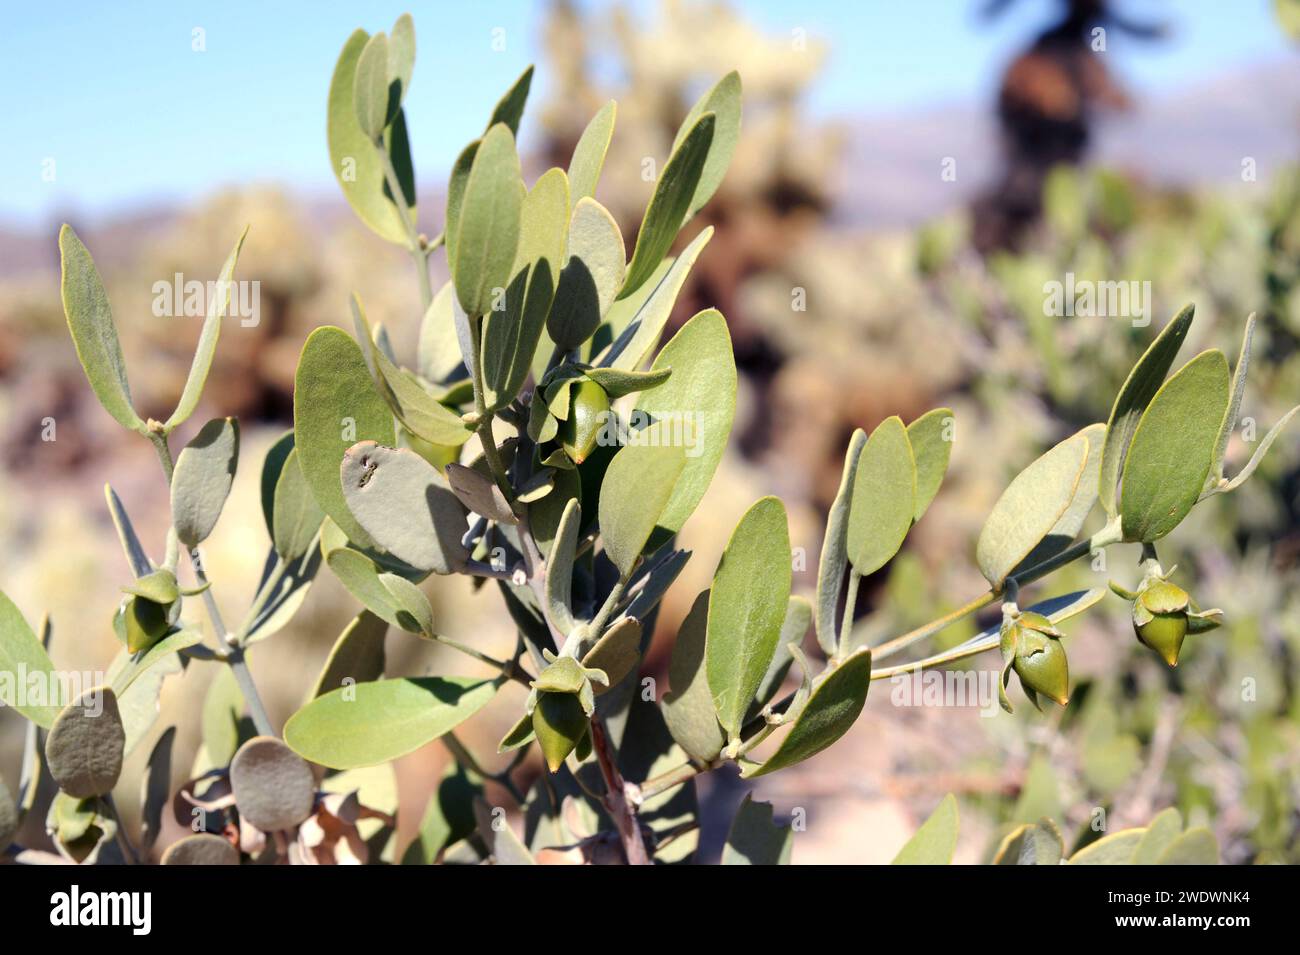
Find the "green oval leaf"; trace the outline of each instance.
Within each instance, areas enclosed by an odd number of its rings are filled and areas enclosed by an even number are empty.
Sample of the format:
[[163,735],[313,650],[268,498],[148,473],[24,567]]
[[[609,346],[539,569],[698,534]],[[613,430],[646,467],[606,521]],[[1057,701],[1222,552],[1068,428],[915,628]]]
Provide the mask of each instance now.
[[640,660],[642,631],[640,622],[632,617],[623,617],[612,625],[582,659],[583,666],[603,671],[609,679],[606,685],[595,684],[594,688],[597,696],[614,688],[630,673]]
[[345,453],[340,472],[344,496],[353,515],[374,541],[389,554],[417,569],[446,575],[463,567],[468,554],[461,541],[467,529],[465,509],[435,467],[411,450],[387,448],[368,441],[357,444]]
[[361,132],[371,140],[378,140],[387,123],[388,117],[389,84],[388,71],[388,47],[386,34],[379,32],[370,37],[362,48],[357,60],[353,84],[353,102],[356,119]]
[[936,408],[919,417],[907,426],[907,433],[914,457],[917,479],[914,522],[920,520],[937,494],[947,470],[953,443],[952,433],[953,411],[948,408]]
[[1107,513],[1113,516],[1117,513],[1117,492],[1125,458],[1142,414],[1161,386],[1187,334],[1194,316],[1194,306],[1188,304],[1165,327],[1134,366],[1117,396],[1109,418],[1102,454],[1098,494]]
[[1017,565],[1011,573],[1015,574],[1048,560],[1066,550],[1074,541],[1083,527],[1098,498],[1101,461],[1105,431],[1105,425],[1098,423],[1080,430],[1076,435],[1088,439],[1088,451],[1083,470],[1070,503],[1061,517],[1044,538]]
[[714,576],[707,618],[706,657],[707,678],[718,719],[732,741],[736,739],[776,649],[786,614],[792,578],[792,564],[787,518],[784,505],[777,497],[764,497],[751,506],[733,532]]
[[950,792],[894,858],[892,865],[947,865],[951,864],[956,845],[959,826],[958,806],[955,798]]
[[848,523],[847,546],[849,558],[855,571],[864,576],[875,572],[891,560],[901,546],[911,526],[916,509],[917,474],[907,430],[899,417],[893,416],[880,423],[867,440],[856,468]]
[[106,411],[124,427],[146,434],[146,426],[132,407],[124,359],[104,286],[90,254],[70,226],[65,224],[60,230],[59,241],[62,268],[61,291],[63,306],[78,358],[96,396]]
[[1051,531],[1064,514],[1074,498],[1088,457],[1089,442],[1086,436],[1077,434],[1053,447],[1022,471],[1003,492],[983,526],[977,546],[977,562],[984,576],[995,590],[1000,589],[1006,577]]
[[1156,859],[1155,865],[1216,865],[1220,862],[1217,840],[1211,831],[1204,827],[1197,827],[1186,831],[1175,839]]
[[[338,59],[329,89],[327,120],[327,136],[333,172],[345,197],[358,216],[372,231],[390,242],[407,245],[407,233],[386,183],[383,168],[374,143],[360,127],[354,100],[354,86],[359,58],[369,39],[367,31],[358,29],[347,40]],[[398,115],[384,135],[384,143],[401,183],[404,201],[415,219],[415,190],[412,164],[403,111],[398,110]]]
[[869,648],[862,648],[829,669],[814,680],[811,693],[794,718],[793,726],[781,741],[776,751],[761,765],[747,765],[742,768],[742,776],[748,778],[763,775],[803,761],[829,747],[849,730],[864,706],[871,680],[871,656]]
[[1217,435],[1229,403],[1229,375],[1226,357],[1217,350],[1203,352],[1174,374],[1156,393],[1138,425],[1125,460],[1121,489],[1120,512],[1125,540],[1151,542],[1164,537],[1182,521],[1196,503],[1210,470]]
[[393,417],[386,403],[374,388],[361,349],[343,330],[327,325],[312,332],[304,345],[295,377],[294,404],[295,439],[303,474],[319,506],[348,538],[365,547],[373,542],[348,509],[340,481],[340,467],[346,450],[359,441],[368,440],[390,446],[396,443]]
[[713,113],[716,118],[715,129],[705,162],[686,214],[687,219],[695,215],[712,197],[720,186],[738,143],[741,125],[742,88],[739,74],[733,70],[721,79],[696,102],[681,124],[673,145],[674,152],[686,137],[700,117],[707,113]]
[[31,699],[25,687],[32,684],[48,687],[58,687],[58,681],[47,652],[18,609],[6,595],[0,592],[0,674],[12,675],[12,679],[0,679],[0,704],[7,708],[13,708],[25,717],[40,726],[48,729],[57,717],[63,701],[59,698],[43,701]]
[[374,562],[363,554],[346,546],[329,552],[326,559],[331,569],[352,595],[365,607],[390,624],[404,630],[430,638],[434,635],[432,627],[432,609],[421,591],[413,585],[402,587],[393,583],[404,579],[388,573],[382,573]]
[[230,491],[237,468],[239,447],[239,425],[234,418],[210,420],[180,453],[175,464],[171,488],[171,507],[173,524],[180,542],[190,549],[195,548],[211,534],[220,515]]
[[388,762],[411,752],[450,731],[493,699],[501,681],[458,677],[428,677],[384,680],[338,689],[317,698],[296,712],[285,725],[284,736],[289,746],[306,760],[335,769],[346,769]]
[[488,312],[483,325],[482,366],[485,404],[488,410],[496,410],[512,401],[529,373],[551,308],[564,259],[569,225],[569,187],[565,172],[552,168],[540,177],[524,199],[521,212],[520,237],[503,311]]
[[669,250],[686,217],[699,184],[714,136],[716,121],[714,113],[703,113],[677,145],[663,168],[643,218],[634,251],[619,297],[623,298],[635,292],[653,273]]
[[524,188],[513,136],[505,124],[496,124],[485,134],[475,153],[457,215],[455,253],[451,268],[458,299],[467,316],[482,316],[493,308],[494,289],[505,289],[509,282],[518,244]]
[[455,295],[453,284],[449,281],[436,293],[422,320],[417,347],[417,363],[419,374],[430,383],[441,384],[448,383],[462,366],[462,358],[456,332],[454,303]]
[[574,626],[571,591],[576,547],[582,520],[580,503],[575,499],[570,499],[565,507],[547,560],[544,584],[544,594],[548,607],[549,618],[561,632],[567,634]]
[[606,554],[618,569],[624,579],[628,578],[670,499],[685,465],[685,452],[679,445],[658,446],[648,441],[626,445],[614,455],[603,478],[598,504],[600,531]]
[[681,530],[706,493],[724,453],[734,420],[737,389],[737,375],[730,336],[725,319],[717,310],[709,309],[696,314],[678,331],[657,356],[651,372],[672,371],[666,382],[639,396],[632,422],[634,427],[643,424],[679,438],[685,449],[685,464],[670,497],[659,516],[652,546]]
[[316,502],[301,466],[297,450],[291,447],[282,467],[274,489],[272,527],[273,543],[276,553],[286,561],[296,560],[306,553],[315,540],[324,518],[324,513]]
[[594,197],[615,125],[618,104],[611,100],[590,121],[575,146],[568,169],[568,179],[571,185],[570,210],[584,197]]

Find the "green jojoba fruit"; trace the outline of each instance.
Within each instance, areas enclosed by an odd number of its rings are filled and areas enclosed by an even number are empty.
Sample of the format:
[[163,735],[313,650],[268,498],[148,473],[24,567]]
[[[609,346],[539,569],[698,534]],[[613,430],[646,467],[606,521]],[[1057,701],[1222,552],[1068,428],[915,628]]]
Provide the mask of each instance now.
[[605,427],[610,406],[608,396],[602,387],[591,379],[583,378],[572,386],[568,418],[559,423],[558,437],[565,452],[575,464],[581,464],[594,451],[600,431]]
[[557,772],[567,758],[588,731],[589,725],[588,717],[577,695],[570,693],[540,692],[533,714],[533,729],[551,773]]
[[128,599],[123,616],[125,625],[126,645],[129,653],[137,653],[152,646],[165,635],[169,628],[168,617],[168,607],[139,596],[134,596]]
[[1156,578],[1138,594],[1133,604],[1132,617],[1136,636],[1141,643],[1158,653],[1170,667],[1176,667],[1181,649],[1189,628],[1188,613],[1190,598],[1186,591],[1168,581]]
[[1067,656],[1058,638],[1027,628],[1022,631],[1021,640],[1013,666],[1023,685],[1028,689],[1045,696],[1064,706],[1069,700],[1069,681]]

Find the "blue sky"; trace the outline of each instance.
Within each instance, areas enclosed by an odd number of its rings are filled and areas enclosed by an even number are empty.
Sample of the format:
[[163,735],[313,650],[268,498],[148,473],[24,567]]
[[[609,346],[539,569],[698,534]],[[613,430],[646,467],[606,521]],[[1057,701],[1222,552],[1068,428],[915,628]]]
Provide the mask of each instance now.
[[[0,75],[7,97],[0,167],[0,223],[35,225],[70,212],[89,218],[196,198],[225,184],[273,181],[313,194],[333,188],[324,141],[324,99],[336,54],[352,28],[386,29],[404,9],[415,13],[419,53],[409,104],[418,172],[425,177],[442,174],[460,146],[477,134],[494,100],[528,63],[538,59],[537,39],[546,5],[525,0],[406,0],[186,3],[155,1],[104,3],[24,0],[4,3],[5,29],[0,34]],[[739,6],[768,32],[787,34],[796,26],[832,41],[831,59],[810,104],[820,117],[901,111],[957,101],[988,101],[995,87],[998,70],[1054,8],[1054,0],[1021,0],[998,22],[982,25],[975,13],[983,0],[740,0]],[[1138,92],[1174,89],[1243,65],[1292,55],[1273,23],[1268,0],[1131,0],[1123,6],[1134,14],[1167,14],[1176,34],[1166,44],[1111,43],[1120,72]],[[653,11],[653,0],[632,0],[631,7],[642,17]],[[491,50],[494,28],[505,29],[505,51]],[[194,28],[204,30],[205,52],[191,49]],[[54,159],[55,181],[42,180],[44,162]],[[543,72],[533,94],[546,92]]]

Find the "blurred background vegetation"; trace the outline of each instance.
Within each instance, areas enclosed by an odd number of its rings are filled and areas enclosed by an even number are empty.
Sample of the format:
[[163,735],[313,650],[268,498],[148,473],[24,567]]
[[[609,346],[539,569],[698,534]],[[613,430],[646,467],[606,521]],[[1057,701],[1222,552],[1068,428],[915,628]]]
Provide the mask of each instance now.
[[[1083,1],[1026,9],[994,0],[962,15],[1014,25],[1020,39],[981,102],[922,115],[874,117],[866,90],[861,115],[827,118],[806,107],[837,48],[835,31],[759,28],[740,4],[544,5],[538,21],[544,91],[530,106],[524,143],[529,177],[566,158],[589,116],[611,97],[619,100],[617,129],[599,195],[632,238],[653,184],[642,179],[642,157],[665,155],[679,121],[703,86],[734,67],[743,75],[746,113],[739,151],[720,193],[682,238],[710,224],[718,231],[680,300],[674,322],[716,305],[731,323],[742,387],[732,446],[702,507],[681,537],[695,555],[661,613],[647,673],[666,680],[667,649],[695,594],[706,586],[729,530],[756,495],[778,493],[790,507],[792,540],[808,557],[795,586],[812,591],[824,517],[850,431],[945,404],[956,409],[956,443],[946,486],[895,562],[870,580],[857,623],[876,641],[965,602],[984,585],[970,558],[981,521],[1009,478],[1044,448],[1107,413],[1126,372],[1156,331],[1186,301],[1198,304],[1188,354],[1215,345],[1235,356],[1247,314],[1260,317],[1244,411],[1262,436],[1300,394],[1300,89],[1295,54],[1156,98],[1125,87],[1123,67],[1176,36],[1182,7]],[[1198,509],[1161,551],[1203,605],[1224,608],[1227,625],[1193,641],[1176,671],[1136,644],[1122,601],[1112,597],[1068,627],[1074,700],[1044,713],[892,705],[888,682],[875,686],[859,726],[830,752],[756,786],[783,817],[804,809],[808,828],[795,839],[795,862],[887,861],[947,791],[957,793],[964,813],[958,861],[985,861],[1010,825],[1050,815],[1085,842],[1098,807],[1112,829],[1143,822],[1167,804],[1214,829],[1228,863],[1300,862],[1300,441],[1283,437],[1253,482]],[[182,387],[198,329],[151,313],[154,281],[214,277],[240,223],[252,225],[236,277],[261,281],[261,323],[224,333],[202,412],[239,415],[245,436],[235,492],[204,556],[218,596],[235,617],[253,593],[265,544],[256,484],[262,453],[291,421],[293,368],[306,333],[322,323],[346,324],[346,295],[358,291],[403,354],[413,355],[419,310],[408,258],[368,233],[338,200],[265,184],[218,188],[196,201],[100,217],[80,230],[106,277],[141,414],[165,415]],[[105,480],[120,493],[148,546],[160,551],[168,518],[161,478],[146,442],[127,440],[96,404],[77,365],[58,299],[55,225],[0,229],[0,585],[33,621],[52,615],[54,662],[63,669],[104,669],[118,647],[108,624],[128,572],[102,501]],[[329,573],[322,573],[295,625],[253,652],[252,666],[275,721],[295,710],[355,605]],[[1045,316],[1044,282],[1078,280],[1151,282],[1152,326],[1138,329],[1125,319]],[[498,601],[458,579],[428,584],[443,631],[499,653],[514,643]],[[178,754],[198,753],[200,710],[214,669],[193,665],[167,684],[155,732],[179,724]],[[396,764],[404,841],[412,832],[447,754],[436,743]],[[702,783],[703,859],[713,858],[747,783],[716,773]],[[466,664],[398,632],[388,635],[389,673],[473,672]],[[1136,548],[1112,547],[1106,567],[1081,563],[1052,579],[1050,592],[1136,580]],[[512,698],[465,727],[466,743],[489,755],[519,703]],[[0,773],[16,780],[23,720],[0,712]],[[423,227],[432,234],[441,220],[441,187],[422,183]],[[436,56],[437,14],[415,9],[424,60]],[[1121,57],[1094,50],[1095,28],[1136,38]],[[298,106],[320,116],[322,169],[326,73],[308,78],[318,96]],[[1297,20],[1284,2],[1271,28],[1280,35]],[[1238,434],[1229,459],[1241,463],[1252,449]],[[971,633],[971,622],[940,636],[953,644]],[[178,756],[175,784],[188,776],[189,755]],[[127,767],[138,774],[150,746],[143,745]],[[40,439],[47,417],[55,419],[56,441]],[[499,89],[471,90],[487,104]]]

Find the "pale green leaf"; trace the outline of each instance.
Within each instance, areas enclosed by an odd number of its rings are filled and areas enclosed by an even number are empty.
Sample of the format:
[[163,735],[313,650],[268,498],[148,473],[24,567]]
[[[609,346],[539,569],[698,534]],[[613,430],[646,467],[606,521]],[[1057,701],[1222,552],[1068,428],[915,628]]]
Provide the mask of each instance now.
[[819,645],[828,658],[835,655],[839,637],[837,613],[844,577],[848,567],[848,527],[857,466],[868,436],[860,429],[855,429],[848,444],[839,489],[828,513],[818,572],[817,591],[816,633]]
[[917,479],[914,521],[919,521],[937,494],[946,473],[952,448],[952,429],[953,411],[948,408],[938,408],[930,411],[911,422],[907,427],[907,433],[914,457]]
[[571,185],[570,207],[576,205],[579,200],[585,197],[594,197],[615,125],[618,104],[611,100],[590,121],[575,146],[568,169],[568,178]]
[[1213,455],[1213,464],[1206,482],[1207,487],[1219,483],[1224,475],[1224,461],[1231,435],[1238,421],[1250,362],[1250,353],[1256,320],[1255,313],[1248,316],[1237,363],[1233,372],[1230,403],[1220,428]]
[[388,47],[386,34],[379,32],[370,37],[363,47],[357,59],[353,85],[353,101],[356,119],[361,132],[372,141],[377,140],[387,124],[389,93],[388,62]]
[[504,124],[493,125],[482,139],[474,157],[455,224],[457,230],[452,275],[459,301],[467,315],[482,316],[493,307],[495,289],[505,289],[509,282],[518,244],[524,188],[513,136]]
[[697,101],[680,126],[672,148],[675,152],[701,116],[711,111],[716,117],[715,129],[704,166],[686,214],[687,219],[694,216],[712,197],[722,182],[737,145],[741,127],[742,86],[739,74],[733,70],[725,76]]
[[959,827],[958,805],[955,797],[950,793],[943,798],[939,805],[902,848],[893,860],[893,865],[948,865],[952,863]]
[[534,72],[534,67],[529,65],[496,104],[487,125],[487,131],[500,122],[505,124],[513,135],[517,137],[519,126],[529,93]]
[[1190,511],[1199,497],[1211,467],[1215,442],[1229,403],[1229,371],[1223,353],[1213,349],[1199,355],[1172,376],[1153,397],[1138,426],[1125,459],[1120,497],[1122,528],[1126,540],[1149,542],[1158,540],[1174,529]]
[[640,367],[657,344],[691,268],[713,235],[712,226],[704,228],[668,267],[661,265],[643,287],[650,286],[649,293],[639,292],[616,300],[609,312],[610,325],[621,329],[612,343],[598,355],[594,363],[601,366],[632,370]]
[[1276,439],[1286,427],[1291,420],[1300,410],[1300,405],[1289,410],[1269,431],[1262,440],[1246,465],[1230,480],[1221,486],[1219,490],[1225,492],[1234,490],[1251,477]]
[[1194,314],[1194,306],[1188,304],[1165,327],[1134,366],[1116,398],[1108,421],[1099,481],[1099,497],[1108,514],[1114,516],[1117,512],[1117,493],[1126,455],[1142,415],[1164,380],[1190,327]]
[[313,700],[290,717],[283,730],[286,743],[305,759],[330,768],[342,769],[379,764],[404,756],[451,730],[478,711],[494,697],[501,681],[458,677],[427,677],[375,681],[335,690]]
[[234,418],[210,420],[181,452],[176,461],[171,488],[172,521],[180,542],[190,549],[195,548],[211,534],[220,515],[230,491],[237,468],[239,447],[239,425]]
[[[346,547],[330,551],[326,558],[331,569],[352,595],[365,607],[390,624],[412,633],[417,633],[429,638],[433,636],[431,607],[421,591],[402,578],[381,571],[372,560],[360,552]],[[401,586],[397,581],[409,586]]]
[[[330,85],[328,101],[327,134],[332,169],[345,197],[362,221],[383,239],[405,246],[409,238],[386,184],[383,168],[374,143],[359,126],[354,99],[354,86],[359,58],[369,39],[367,31],[358,29],[349,37],[340,54]],[[403,111],[398,109],[398,114],[384,134],[384,146],[388,151],[402,187],[402,200],[410,209],[411,218],[415,219],[415,190],[412,164]]]
[[276,488],[283,470],[285,460],[294,447],[294,436],[291,429],[279,437],[268,449],[264,457],[259,482],[261,503],[265,525],[269,536],[274,540],[274,509]]
[[582,659],[583,666],[603,671],[608,676],[608,685],[595,685],[595,691],[598,696],[617,686],[630,673],[640,660],[642,631],[640,622],[632,617],[623,617],[610,626],[604,634]]
[[1082,435],[1075,435],[1053,447],[1018,474],[999,498],[981,530],[976,555],[980,570],[995,590],[1000,588],[1009,572],[1021,562],[1056,525],[1073,501],[1088,457],[1088,438]]
[[574,626],[571,591],[576,548],[582,519],[580,503],[572,498],[565,508],[547,560],[544,584],[544,593],[548,608],[549,618],[562,633],[567,634]]
[[648,441],[626,445],[615,454],[604,475],[598,506],[600,531],[606,554],[625,579],[629,577],[641,553],[670,501],[686,461],[684,449],[676,445],[657,445]]
[[898,416],[884,420],[872,433],[864,446],[855,472],[852,501],[848,522],[847,551],[854,570],[864,576],[875,572],[891,560],[901,546],[911,526],[916,509],[917,472],[906,428]]
[[1172,841],[1156,859],[1155,865],[1217,865],[1220,861],[1217,841],[1210,829],[1199,827],[1188,830]]
[[714,136],[716,121],[714,113],[703,113],[677,145],[662,170],[642,221],[636,244],[619,297],[625,297],[636,291],[653,273],[670,248],[686,217],[699,184]]
[[772,804],[763,802],[754,802],[751,793],[747,793],[734,819],[723,849],[721,861],[723,865],[789,865],[791,860],[793,844],[793,828],[775,825]]
[[167,658],[202,641],[202,632],[193,627],[173,631],[148,648],[132,655],[124,667],[116,671],[110,681],[112,689],[120,697],[124,696],[132,684],[142,675]]
[[234,271],[242,245],[248,233],[248,226],[241,233],[220,272],[215,288],[215,294],[208,303],[208,310],[188,376],[176,409],[164,425],[164,432],[169,432],[189,418],[197,406],[209,373],[231,296]]
[[336,641],[308,698],[318,697],[344,686],[373,682],[382,676],[385,665],[384,641],[388,628],[387,622],[369,610],[363,610],[345,628]]
[[736,739],[776,648],[786,614],[792,578],[791,550],[785,507],[779,499],[767,496],[754,504],[742,518],[732,534],[714,576],[707,618],[706,659],[707,678],[718,719],[732,740]]
[[707,679],[705,664],[708,607],[710,592],[706,590],[699,595],[678,630],[671,657],[669,672],[671,691],[665,694],[662,701],[663,715],[673,739],[693,758],[707,763],[717,757],[726,743],[723,729],[719,723]]
[[651,372],[673,371],[669,380],[638,397],[632,426],[644,425],[684,445],[686,462],[671,496],[659,517],[657,529],[650,543],[657,545],[684,526],[706,493],[725,450],[735,416],[737,376],[727,323],[720,313],[710,308],[693,316],[661,350],[652,367]]
[[811,693],[801,707],[790,730],[781,740],[776,751],[760,766],[744,766],[741,775],[747,778],[766,774],[803,761],[829,747],[850,729],[864,706],[871,679],[871,654],[869,648],[862,648],[830,668],[814,680]]
[[1143,840],[1147,830],[1142,828],[1124,830],[1106,835],[1073,854],[1067,861],[1070,865],[1124,865],[1131,864],[1134,852]]
[[1050,559],[1068,548],[1075,540],[1097,502],[1102,451],[1106,425],[1098,423],[1080,430],[1075,436],[1082,436],[1088,440],[1088,450],[1087,457],[1074,494],[1069,505],[1061,517],[1049,532],[1013,570],[1011,576]]
[[576,202],[569,226],[567,254],[546,322],[547,331],[551,340],[562,349],[575,348],[591,337],[612,304],[621,286],[626,268],[625,251],[621,231],[610,213],[594,199],[587,197]]
[[342,330],[328,325],[313,332],[304,345],[295,377],[294,404],[295,440],[303,473],[319,506],[350,540],[367,547],[373,541],[349,511],[340,481],[340,467],[346,451],[359,441],[371,440],[388,447],[396,443],[393,416],[383,398],[375,391],[360,347]]
[[133,574],[138,577],[145,576],[152,570],[152,566],[135,531],[132,523],[119,497],[109,484],[105,484],[105,494],[109,511]]
[[1176,808],[1170,807],[1160,812],[1151,820],[1141,841],[1137,846],[1132,858],[1132,864],[1143,865],[1155,864],[1160,856],[1183,832],[1183,820],[1181,814]]
[[293,561],[304,555],[312,545],[319,531],[324,515],[311,491],[301,466],[297,449],[291,449],[283,465],[274,492],[272,531],[275,551],[286,561]]
[[60,698],[41,701],[32,699],[27,692],[28,684],[54,688],[60,685],[46,650],[18,609],[6,595],[0,592],[0,674],[12,674],[12,679],[0,679],[0,704],[7,708],[11,707],[28,719],[47,730],[53,723],[63,702]]
[[104,286],[90,254],[70,226],[65,224],[60,230],[59,242],[62,265],[61,292],[65,314],[79,360],[96,396],[106,411],[124,427],[146,434],[148,429],[132,407],[124,359]]
[[455,292],[451,282],[446,282],[433,298],[421,322],[417,350],[418,372],[429,382],[439,384],[447,382],[463,364],[456,332],[454,302]]

